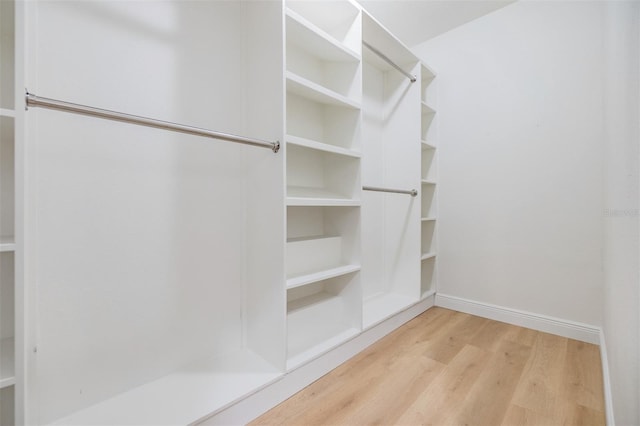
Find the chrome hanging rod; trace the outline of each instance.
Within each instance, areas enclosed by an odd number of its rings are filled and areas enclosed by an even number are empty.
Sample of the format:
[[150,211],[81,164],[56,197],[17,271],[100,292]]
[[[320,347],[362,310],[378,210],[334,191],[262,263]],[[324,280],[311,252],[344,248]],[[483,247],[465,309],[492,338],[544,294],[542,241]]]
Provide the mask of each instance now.
[[254,146],[268,148],[275,153],[279,152],[280,142],[272,142],[225,133],[164,121],[97,108],[67,102],[48,98],[40,97],[27,91],[26,94],[26,103],[27,107],[40,107],[91,116],[104,119],[129,123],[155,128],[188,134],[207,137]]
[[416,197],[418,195],[418,191],[414,189],[408,190],[395,189],[378,187],[364,186],[363,185],[362,189],[368,191],[386,192],[391,193],[409,194],[413,197]]
[[363,40],[362,44],[374,53],[401,73],[409,78],[412,83],[416,82],[416,77],[412,75],[403,69],[394,62],[379,50]]

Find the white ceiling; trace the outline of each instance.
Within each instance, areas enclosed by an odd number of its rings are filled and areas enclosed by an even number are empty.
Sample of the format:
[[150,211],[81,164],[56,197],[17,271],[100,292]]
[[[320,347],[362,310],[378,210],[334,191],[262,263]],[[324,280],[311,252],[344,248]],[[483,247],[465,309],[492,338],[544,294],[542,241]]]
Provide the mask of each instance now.
[[357,0],[362,6],[410,48],[438,35],[471,21],[514,2],[516,0]]

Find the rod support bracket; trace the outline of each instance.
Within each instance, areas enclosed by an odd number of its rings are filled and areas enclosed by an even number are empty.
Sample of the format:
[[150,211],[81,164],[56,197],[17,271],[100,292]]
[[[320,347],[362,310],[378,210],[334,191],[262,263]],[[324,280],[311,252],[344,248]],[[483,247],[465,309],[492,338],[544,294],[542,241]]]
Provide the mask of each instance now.
[[273,147],[272,150],[274,153],[278,153],[280,149],[281,146],[279,141],[277,141],[273,143]]

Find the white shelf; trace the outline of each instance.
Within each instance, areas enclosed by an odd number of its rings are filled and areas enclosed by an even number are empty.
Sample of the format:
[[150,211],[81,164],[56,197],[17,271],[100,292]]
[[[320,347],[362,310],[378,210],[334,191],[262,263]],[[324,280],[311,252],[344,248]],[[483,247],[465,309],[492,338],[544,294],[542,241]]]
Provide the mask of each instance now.
[[344,62],[359,62],[361,56],[349,49],[323,30],[318,27],[291,9],[287,7],[286,14],[287,19],[286,24],[287,39],[306,50],[313,51],[315,55],[329,61]]
[[421,181],[422,184],[427,185],[436,185],[436,182],[431,180],[423,179]]
[[371,297],[364,301],[363,310],[363,325],[365,329],[370,327],[390,317],[414,304],[418,300],[403,294],[393,293],[383,293],[375,296]]
[[421,141],[422,148],[423,150],[426,149],[437,149],[436,145],[432,143],[430,143],[424,140]]
[[0,389],[10,386],[15,385],[15,369],[14,356],[15,352],[14,338],[5,338],[0,340]]
[[337,313],[344,310],[344,301],[342,297],[323,291],[288,303],[288,352],[287,369],[293,368],[322,354],[359,333],[358,329],[351,325],[345,324],[335,317]]
[[421,221],[425,222],[428,221],[435,221],[438,219],[435,217],[425,217],[421,218]]
[[357,158],[361,158],[361,153],[357,151],[351,150],[333,145],[324,143],[301,137],[290,135],[286,135],[286,139],[289,144],[313,149],[326,152]]
[[54,423],[61,425],[95,425],[102,424],[117,425],[190,424],[228,406],[281,376],[280,372],[260,357],[249,351],[240,351],[223,358],[215,358],[195,363],[157,380],[125,392],[115,397],[75,413]]
[[0,108],[0,116],[3,117],[7,117],[14,118],[15,116],[15,111],[11,109]]
[[319,207],[342,206],[347,206],[356,207],[361,205],[361,200],[349,199],[327,198],[317,198],[315,197],[311,198],[299,197],[287,197],[286,201],[288,206],[315,206]]
[[424,102],[421,102],[422,114],[435,114],[436,112],[436,111]]
[[347,108],[356,109],[360,109],[360,103],[354,101],[344,96],[289,71],[286,72],[287,81],[287,91],[305,98],[324,104],[335,105]]
[[437,257],[435,252],[430,252],[421,255],[421,260],[425,260]]
[[359,271],[361,269],[360,265],[352,264],[347,265],[342,265],[337,267],[303,275],[294,277],[287,279],[286,284],[288,289],[302,286],[316,282],[340,276]]
[[4,236],[5,237],[0,237],[0,252],[10,252],[15,251],[16,246],[15,243],[15,239],[14,237]]

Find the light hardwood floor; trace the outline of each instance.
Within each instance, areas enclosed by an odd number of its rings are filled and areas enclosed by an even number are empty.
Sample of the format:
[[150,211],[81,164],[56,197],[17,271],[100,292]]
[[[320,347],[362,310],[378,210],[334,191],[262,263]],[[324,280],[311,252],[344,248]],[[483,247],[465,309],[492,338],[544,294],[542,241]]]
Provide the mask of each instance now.
[[594,345],[441,308],[432,308],[403,326],[254,421],[250,425],[488,425],[532,425],[541,426],[564,425],[605,425],[605,420],[599,347]]

